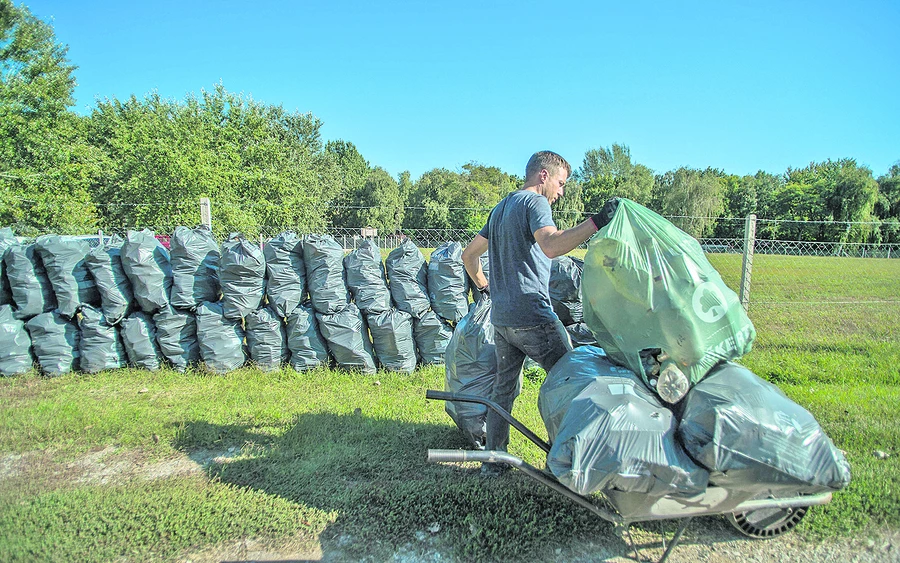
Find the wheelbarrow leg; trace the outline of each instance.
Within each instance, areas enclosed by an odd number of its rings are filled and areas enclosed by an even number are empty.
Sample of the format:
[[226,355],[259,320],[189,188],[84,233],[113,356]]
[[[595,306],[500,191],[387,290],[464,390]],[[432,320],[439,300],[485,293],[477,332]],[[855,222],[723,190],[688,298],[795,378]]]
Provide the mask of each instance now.
[[636,543],[633,539],[630,529],[630,524],[626,524],[626,534],[633,550],[635,554],[636,560],[639,563],[643,563],[644,559],[640,553]]
[[665,562],[670,554],[678,544],[683,533],[691,521],[693,517],[688,517],[683,520],[658,563],[665,563]]

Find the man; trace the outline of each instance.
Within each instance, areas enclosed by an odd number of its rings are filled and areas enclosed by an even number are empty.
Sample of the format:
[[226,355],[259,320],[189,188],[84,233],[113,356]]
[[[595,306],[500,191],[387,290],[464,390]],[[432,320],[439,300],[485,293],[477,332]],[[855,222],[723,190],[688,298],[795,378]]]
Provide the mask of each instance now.
[[[488,249],[491,280],[490,295],[492,299],[491,321],[494,326],[498,371],[495,378],[491,399],[509,412],[521,389],[521,371],[527,355],[548,371],[572,347],[565,329],[552,309],[549,294],[549,281],[552,258],[566,254],[588,239],[610,221],[618,200],[610,200],[599,213],[570,229],[558,230],[552,218],[550,205],[563,195],[565,184],[571,172],[571,166],[562,156],[549,151],[541,151],[533,155],[526,165],[524,186],[506,197],[492,210],[487,223],[464,250],[462,257],[466,270],[480,291],[488,292],[488,283],[481,266],[480,256]],[[487,450],[506,451],[509,440],[509,424],[489,409],[487,417]],[[506,464],[486,464],[482,465],[482,474],[493,476],[507,469]]]

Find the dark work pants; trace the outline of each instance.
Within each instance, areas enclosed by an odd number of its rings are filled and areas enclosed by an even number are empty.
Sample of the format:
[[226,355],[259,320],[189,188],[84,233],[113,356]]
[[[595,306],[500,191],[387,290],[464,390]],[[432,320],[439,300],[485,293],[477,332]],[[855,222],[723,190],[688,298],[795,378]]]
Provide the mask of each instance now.
[[[494,326],[494,331],[498,371],[495,377],[491,399],[511,413],[514,400],[521,392],[523,364],[526,356],[530,357],[548,372],[563,355],[572,349],[570,339],[562,323],[557,321],[539,325],[519,328]],[[489,408],[486,422],[487,440],[486,449],[506,451],[509,441],[509,424]]]

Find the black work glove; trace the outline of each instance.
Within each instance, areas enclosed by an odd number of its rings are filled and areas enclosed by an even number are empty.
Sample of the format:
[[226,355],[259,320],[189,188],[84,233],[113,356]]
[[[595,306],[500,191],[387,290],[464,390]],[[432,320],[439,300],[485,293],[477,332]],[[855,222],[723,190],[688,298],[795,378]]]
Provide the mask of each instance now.
[[618,197],[614,197],[609,199],[600,211],[592,216],[591,219],[599,231],[601,229],[611,221],[618,207],[620,201]]
[[490,296],[489,285],[485,285],[484,287],[480,288],[476,288],[479,293],[483,296],[489,298]]

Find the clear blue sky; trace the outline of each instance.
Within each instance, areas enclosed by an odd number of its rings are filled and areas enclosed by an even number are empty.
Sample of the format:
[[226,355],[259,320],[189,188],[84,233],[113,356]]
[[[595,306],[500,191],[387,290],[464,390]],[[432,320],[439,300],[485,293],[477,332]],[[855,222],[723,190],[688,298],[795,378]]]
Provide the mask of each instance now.
[[324,121],[323,138],[352,141],[368,161],[395,174],[408,169],[414,178],[434,167],[456,169],[472,159],[520,175],[532,151],[554,149],[579,167],[586,150],[618,143],[629,145],[633,159],[660,173],[680,166],[721,168],[730,173],[747,174],[761,170],[776,173],[825,159],[854,158],[880,176],[900,157],[900,1],[875,2],[719,1],[701,2],[444,2],[158,1],[154,2],[26,0],[33,13],[53,24],[58,41],[69,45],[69,58],[77,66],[76,111],[89,113],[97,98],[143,96],[156,89],[165,98],[180,99],[221,82],[228,89],[292,111],[311,112]]

